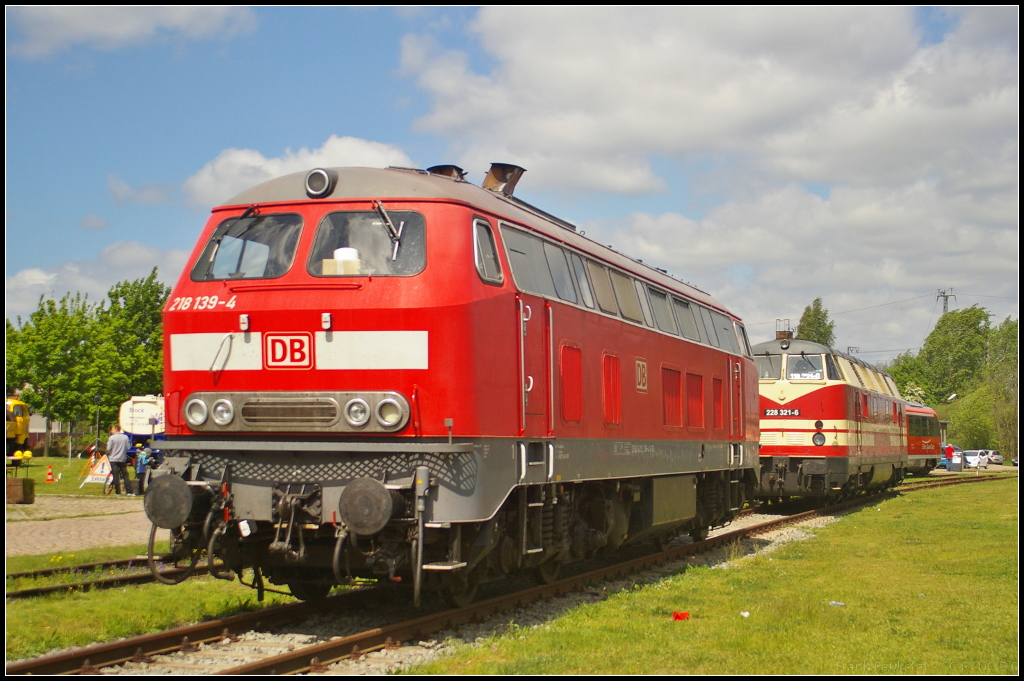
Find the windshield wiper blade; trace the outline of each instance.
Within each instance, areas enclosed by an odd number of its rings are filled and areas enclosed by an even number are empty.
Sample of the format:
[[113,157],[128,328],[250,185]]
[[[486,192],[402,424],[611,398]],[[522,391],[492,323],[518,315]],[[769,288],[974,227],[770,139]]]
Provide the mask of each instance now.
[[393,245],[391,261],[396,261],[398,252],[401,241],[402,232],[404,227],[404,221],[400,222],[397,229],[394,224],[381,201],[376,201],[375,206],[376,210],[380,216],[388,233]]
[[[213,273],[213,265],[220,246],[224,238],[228,236],[228,232],[242,221],[258,213],[258,208],[255,206],[251,206],[237,218],[218,235],[212,239],[213,249],[209,257],[209,265],[204,279],[209,280]],[[252,227],[255,223],[254,220],[247,225],[236,235],[230,235],[234,238],[238,238]]]

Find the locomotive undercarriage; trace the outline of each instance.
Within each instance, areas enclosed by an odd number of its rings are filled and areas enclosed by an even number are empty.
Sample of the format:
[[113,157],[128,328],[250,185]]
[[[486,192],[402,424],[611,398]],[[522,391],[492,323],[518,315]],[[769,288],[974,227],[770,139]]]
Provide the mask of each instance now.
[[[146,500],[151,519],[163,527],[178,528],[180,549],[195,556],[204,549],[211,557],[214,576],[241,579],[246,569],[252,569],[252,583],[262,596],[267,584],[287,585],[293,595],[306,600],[325,597],[333,586],[364,578],[412,584],[417,604],[423,591],[440,591],[454,606],[472,601],[479,586],[527,569],[542,582],[555,581],[562,565],[591,558],[629,543],[650,540],[660,545],[683,533],[703,539],[710,527],[726,524],[753,495],[756,482],[749,468],[698,473],[582,482],[554,482],[515,485],[490,519],[477,522],[434,521],[431,511],[440,482],[426,465],[415,468],[411,477],[395,478],[389,485],[368,477],[349,481],[332,511],[329,490],[313,482],[275,482],[271,488],[270,518],[250,519],[237,502],[257,494],[244,485],[232,484],[230,466],[213,481],[189,457],[168,458],[170,474],[155,479]],[[160,500],[178,514],[158,508]]]
[[760,461],[760,482],[755,496],[761,498],[775,498],[793,496],[839,496],[892,487],[902,482],[907,473],[906,462],[880,461],[863,461],[842,457],[761,456]]

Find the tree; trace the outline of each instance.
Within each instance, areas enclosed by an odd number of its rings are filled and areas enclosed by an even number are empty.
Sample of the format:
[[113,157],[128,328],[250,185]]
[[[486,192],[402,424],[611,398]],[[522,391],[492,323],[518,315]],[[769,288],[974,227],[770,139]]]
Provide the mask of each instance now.
[[930,383],[924,363],[917,357],[906,352],[897,356],[887,365],[883,367],[893,378],[901,395],[906,399],[925,404],[932,400],[931,395]]
[[163,338],[162,311],[171,290],[157,280],[157,267],[147,277],[133,281],[122,281],[112,287],[107,294],[111,305],[98,309],[98,344],[102,353],[101,363],[104,368],[103,382],[109,405],[118,405],[133,395],[158,394],[162,392],[163,356]]
[[983,386],[992,396],[992,417],[995,434],[995,444],[1007,459],[1017,454],[1019,381],[1018,322],[1007,317],[1000,325],[990,331],[986,365],[983,378]]
[[811,305],[806,307],[799,321],[794,337],[830,346],[835,343],[835,336],[834,331],[835,323],[829,319],[828,310],[822,306],[822,298],[816,298]]
[[8,385],[24,387],[20,398],[45,417],[47,434],[43,451],[48,455],[51,420],[73,420],[97,384],[97,368],[93,359],[97,350],[95,339],[95,306],[79,293],[72,296],[69,292],[59,302],[41,297],[37,310],[23,323],[19,315],[17,330],[7,319],[7,341],[6,364]]
[[987,342],[990,325],[988,311],[981,307],[973,306],[965,309],[950,311],[942,316],[926,339],[918,357],[923,366],[931,397],[937,403],[945,402],[955,395],[962,398],[980,384],[987,355]]

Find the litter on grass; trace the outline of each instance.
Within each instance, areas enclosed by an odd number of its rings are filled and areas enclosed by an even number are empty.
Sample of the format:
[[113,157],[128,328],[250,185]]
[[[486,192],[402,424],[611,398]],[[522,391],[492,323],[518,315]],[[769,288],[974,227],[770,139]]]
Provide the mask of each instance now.
[[741,611],[740,614],[742,617],[747,618],[748,618],[750,614],[749,611]]
[[687,620],[691,617],[688,611],[684,612],[673,612],[672,617],[674,621]]
[[845,607],[846,603],[836,601],[832,600],[834,601],[829,601],[829,606]]

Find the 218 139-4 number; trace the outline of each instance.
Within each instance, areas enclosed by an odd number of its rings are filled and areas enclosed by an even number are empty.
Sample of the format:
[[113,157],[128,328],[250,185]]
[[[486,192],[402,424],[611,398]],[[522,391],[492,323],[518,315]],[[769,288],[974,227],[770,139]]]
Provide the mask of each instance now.
[[176,297],[167,311],[191,311],[213,310],[219,307],[223,307],[227,309],[233,309],[236,305],[236,295],[227,300],[222,299],[215,295],[213,296],[185,297]]

